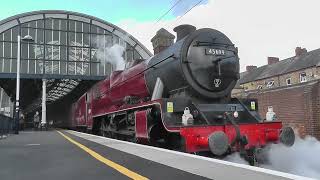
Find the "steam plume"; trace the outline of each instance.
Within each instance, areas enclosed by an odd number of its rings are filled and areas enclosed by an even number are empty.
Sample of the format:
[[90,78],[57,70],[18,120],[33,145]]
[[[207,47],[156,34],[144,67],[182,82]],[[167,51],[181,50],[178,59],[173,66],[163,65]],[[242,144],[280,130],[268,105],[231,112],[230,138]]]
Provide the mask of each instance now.
[[100,64],[107,63],[105,64],[109,63],[112,65],[112,69],[115,70],[123,70],[125,67],[125,61],[123,57],[123,54],[126,48],[118,44],[113,44],[109,42],[105,42],[103,41],[103,37],[102,35],[99,39],[99,36],[95,42],[98,48],[96,55],[97,59],[102,63]]
[[303,139],[296,137],[296,143],[291,147],[287,147],[281,144],[272,144],[268,152],[267,152],[270,164],[263,167],[290,173],[310,177],[320,179],[320,142],[313,137],[308,136]]
[[[267,158],[269,162],[268,164],[261,164],[260,166],[264,168],[280,171],[293,174],[309,177],[313,178],[320,179],[320,143],[315,137],[308,136],[303,139],[297,136],[295,143],[292,147],[287,147],[281,144],[272,144],[264,149],[268,151],[266,152]],[[245,160],[240,157],[239,153],[234,153],[234,154],[227,156],[224,160],[237,163],[244,164],[249,164]]]

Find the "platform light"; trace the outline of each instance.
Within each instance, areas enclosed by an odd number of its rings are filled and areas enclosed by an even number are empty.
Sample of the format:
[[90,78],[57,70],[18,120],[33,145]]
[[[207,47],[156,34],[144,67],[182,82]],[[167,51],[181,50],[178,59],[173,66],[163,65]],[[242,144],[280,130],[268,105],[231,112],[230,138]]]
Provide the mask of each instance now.
[[21,46],[21,41],[27,42],[30,43],[34,42],[33,38],[29,35],[24,36],[26,37],[21,38],[21,37],[19,34],[17,37],[18,44],[17,53],[17,65],[16,88],[16,100],[15,117],[15,122],[14,120],[15,126],[15,134],[19,134],[19,130],[20,108],[19,100],[20,98],[20,60],[21,52],[20,54]]

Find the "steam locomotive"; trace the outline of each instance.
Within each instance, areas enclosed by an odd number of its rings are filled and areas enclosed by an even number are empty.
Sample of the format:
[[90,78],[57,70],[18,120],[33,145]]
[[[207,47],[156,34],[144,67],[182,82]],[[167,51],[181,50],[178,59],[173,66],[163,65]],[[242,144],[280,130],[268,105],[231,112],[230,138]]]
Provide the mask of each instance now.
[[239,63],[238,50],[226,35],[214,29],[205,28],[196,30],[195,26],[187,25],[181,25],[173,29],[177,34],[177,41],[171,46],[147,60],[137,59],[127,64],[125,70],[112,72],[109,78],[99,82],[73,104],[71,117],[72,127],[84,130],[90,130],[95,134],[99,134],[108,137],[127,140],[139,143],[166,147],[190,153],[209,152],[216,157],[223,156],[238,151],[253,165],[257,160],[257,151],[270,143],[282,143],[288,146],[293,145],[295,136],[292,127],[282,127],[282,123],[278,121],[266,122],[262,120],[258,113],[258,102],[254,99],[239,99],[231,97],[231,92],[239,78]]

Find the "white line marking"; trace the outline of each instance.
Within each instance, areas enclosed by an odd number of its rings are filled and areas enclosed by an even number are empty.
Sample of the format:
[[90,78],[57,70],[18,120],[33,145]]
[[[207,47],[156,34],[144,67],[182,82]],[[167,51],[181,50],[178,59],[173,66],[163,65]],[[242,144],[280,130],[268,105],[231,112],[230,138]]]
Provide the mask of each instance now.
[[40,146],[40,144],[27,144],[24,146]]
[[[309,178],[296,175],[282,172],[268,169],[241,164],[210,158],[195,155],[166,149],[155,147],[139,144],[109,138],[78,132],[70,130],[66,130],[68,132],[79,137],[95,142],[108,147],[115,149],[147,159],[148,159],[152,161],[155,161],[146,157],[143,157],[138,154],[130,152],[125,150],[127,148],[121,149],[119,149],[115,147],[111,147],[114,145],[118,145],[122,144],[129,145],[132,147],[138,147],[155,151],[158,151],[170,154],[173,154],[177,156],[182,156],[190,158],[192,158],[195,160],[201,160],[204,162],[210,162],[217,165],[221,166],[225,166],[225,168],[238,168],[242,169],[243,173],[251,171],[251,172],[255,172],[258,174],[263,174],[268,177],[267,173],[271,177],[270,175],[275,176],[281,179],[293,179],[308,180],[312,180],[312,178]],[[103,144],[102,141],[97,140],[97,138],[101,140],[108,140],[109,142],[103,141]],[[179,169],[181,168],[178,167],[174,167]],[[170,166],[172,165],[166,164],[164,164]],[[157,162],[163,164],[165,163]],[[183,169],[181,169],[181,170],[187,171]],[[207,167],[203,167],[201,168],[205,168]],[[111,140],[112,143],[110,143]],[[227,171],[226,174],[228,174]],[[118,142],[116,143],[113,142]]]

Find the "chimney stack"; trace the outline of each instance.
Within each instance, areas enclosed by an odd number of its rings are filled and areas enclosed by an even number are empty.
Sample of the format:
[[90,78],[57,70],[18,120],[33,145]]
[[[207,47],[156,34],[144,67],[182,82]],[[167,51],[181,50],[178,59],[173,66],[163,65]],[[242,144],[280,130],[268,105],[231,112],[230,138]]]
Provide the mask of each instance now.
[[268,62],[268,66],[269,65],[279,62],[279,58],[277,57],[269,57],[267,58]]
[[257,68],[257,66],[249,65],[250,66],[246,66],[246,70],[247,72],[251,72],[253,70]]
[[186,36],[195,31],[196,29],[197,28],[191,25],[185,24],[184,25],[180,25],[174,28],[173,31],[177,33],[177,37],[176,42],[182,39]]
[[295,56],[300,56],[306,53],[307,53],[307,49],[306,48],[296,47],[295,52]]
[[167,29],[161,28],[162,29],[158,30],[156,34],[151,40],[153,47],[154,51],[154,55],[158,54],[159,53],[165,49],[170,46],[174,43],[174,40],[175,36],[166,30]]

